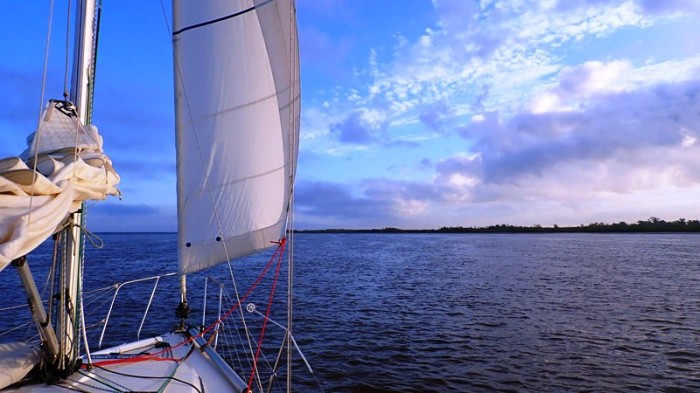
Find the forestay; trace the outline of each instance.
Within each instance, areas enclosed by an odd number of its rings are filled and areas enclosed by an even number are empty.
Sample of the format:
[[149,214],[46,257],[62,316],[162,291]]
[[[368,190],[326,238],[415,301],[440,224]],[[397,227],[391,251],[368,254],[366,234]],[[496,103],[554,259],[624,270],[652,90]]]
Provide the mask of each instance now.
[[174,2],[174,28],[173,32],[175,60],[179,241],[180,272],[190,273],[267,247],[284,236],[294,176],[298,143],[300,103],[299,71],[296,24],[289,21],[294,11],[290,0],[238,1],[222,0],[202,2],[180,0]]
[[11,261],[30,252],[60,228],[69,214],[79,209],[82,202],[88,200],[103,200],[108,195],[117,195],[119,178],[112,166],[110,159],[103,153],[101,137],[94,126],[83,126],[76,118],[72,104],[64,101],[51,101],[42,115],[39,131],[30,135],[28,139],[28,149],[19,157],[12,157],[0,160],[0,270],[4,269]]

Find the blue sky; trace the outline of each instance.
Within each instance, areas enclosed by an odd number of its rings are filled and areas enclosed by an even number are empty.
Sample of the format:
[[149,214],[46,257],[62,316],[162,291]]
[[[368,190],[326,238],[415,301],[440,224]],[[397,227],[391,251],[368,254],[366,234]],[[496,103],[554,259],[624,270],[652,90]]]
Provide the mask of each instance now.
[[[478,226],[505,223],[527,225],[576,225],[592,222],[635,221],[653,216],[665,219],[700,218],[700,7],[700,0],[510,0],[453,1],[299,0],[297,4],[302,67],[302,126],[296,200],[296,228],[332,228]],[[160,1],[104,1],[94,118],[105,140],[105,149],[122,177],[123,199],[94,204],[88,219],[92,230],[176,230],[171,48],[168,30]],[[0,157],[20,154],[37,121],[49,2],[9,2],[0,15],[0,33],[4,37],[0,71]],[[57,1],[46,97],[61,97],[65,59],[65,1]]]

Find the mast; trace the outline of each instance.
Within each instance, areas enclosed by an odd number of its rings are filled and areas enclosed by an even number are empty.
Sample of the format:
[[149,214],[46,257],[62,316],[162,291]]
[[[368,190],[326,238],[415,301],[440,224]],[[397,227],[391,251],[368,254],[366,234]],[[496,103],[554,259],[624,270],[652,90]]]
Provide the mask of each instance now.
[[[287,235],[289,238],[287,290],[287,330],[286,334],[287,378],[287,392],[291,393],[292,389],[292,368],[293,294],[294,261],[294,192],[292,188],[290,195],[288,213],[288,226]],[[299,116],[295,117],[294,114],[299,112],[299,107],[300,103],[295,96],[300,90],[300,82],[297,77],[299,74],[299,57],[298,38],[296,28],[296,6],[295,1],[291,1],[289,12],[289,46],[294,48],[293,52],[297,55],[289,57],[289,70],[290,80],[289,99],[292,109],[289,113],[288,119],[290,128],[299,130]],[[289,150],[290,163],[294,170],[290,171],[290,184],[293,188],[296,174],[296,167],[298,144],[298,134],[292,133],[290,138],[290,142],[288,146]]]
[[[85,222],[85,202],[78,211],[70,215],[70,224],[60,235],[63,241],[62,249],[63,251],[59,282],[59,295],[57,332],[59,339],[60,352],[63,356],[58,365],[58,371],[69,371],[76,366],[79,354],[79,306],[82,282],[83,236],[81,229]],[[91,93],[90,85],[93,74],[94,46],[95,38],[95,0],[79,0],[76,5],[75,36],[71,85],[69,100],[75,104],[78,116],[82,124],[86,125],[90,123],[91,103]]]

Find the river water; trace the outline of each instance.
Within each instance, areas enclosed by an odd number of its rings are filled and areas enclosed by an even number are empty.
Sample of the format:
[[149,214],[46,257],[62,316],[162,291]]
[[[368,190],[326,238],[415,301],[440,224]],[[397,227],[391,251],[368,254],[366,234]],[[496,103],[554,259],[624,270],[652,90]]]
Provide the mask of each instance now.
[[305,329],[320,332],[324,342],[311,346],[329,372],[322,377],[334,391],[526,391],[530,392],[559,391],[700,391],[700,235],[493,234],[455,235],[310,235],[299,238],[297,249],[307,270],[298,286],[313,285],[304,305]]
[[[700,392],[700,234],[295,234],[295,239],[295,315],[294,336],[314,370],[315,379],[300,365],[296,385],[307,391],[348,392]],[[87,251],[86,290],[137,277],[175,270],[175,234],[104,234],[105,249]],[[172,301],[166,311],[150,311],[156,322],[145,325],[142,337],[173,325]],[[258,271],[267,260],[258,256],[234,264],[236,272]],[[114,318],[109,329],[134,333],[140,321]],[[10,286],[15,276],[4,271],[0,278],[3,286]],[[192,277],[192,298],[202,285]],[[127,299],[148,298],[149,288]],[[214,272],[226,277],[228,269],[220,266]]]

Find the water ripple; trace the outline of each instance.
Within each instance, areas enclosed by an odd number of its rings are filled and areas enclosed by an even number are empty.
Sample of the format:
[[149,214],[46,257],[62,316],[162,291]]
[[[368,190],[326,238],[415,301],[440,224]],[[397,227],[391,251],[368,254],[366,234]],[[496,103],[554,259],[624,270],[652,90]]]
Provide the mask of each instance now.
[[[295,336],[326,392],[700,392],[700,236],[689,234],[606,234],[418,235],[304,234],[296,236],[295,289]],[[176,235],[128,235],[106,235],[104,250],[88,250],[87,289],[110,284],[117,278],[99,273],[119,268],[119,281],[174,270]],[[144,335],[169,329],[176,298],[155,301],[166,311],[153,311],[156,320],[144,327]],[[259,258],[234,263],[237,274],[245,276],[259,269]],[[115,318],[112,331],[136,331],[138,321]],[[300,371],[297,383],[303,391],[318,391],[314,379]],[[126,294],[130,307],[138,309],[150,292]],[[6,289],[16,277],[3,273],[0,283]],[[193,294],[197,294],[197,277],[192,277]],[[224,267],[217,272],[227,278],[228,272]]]

